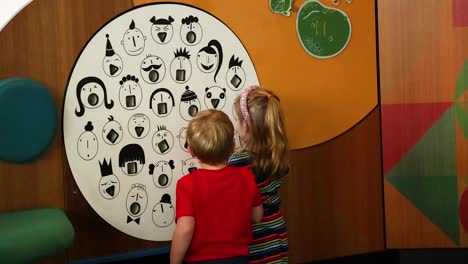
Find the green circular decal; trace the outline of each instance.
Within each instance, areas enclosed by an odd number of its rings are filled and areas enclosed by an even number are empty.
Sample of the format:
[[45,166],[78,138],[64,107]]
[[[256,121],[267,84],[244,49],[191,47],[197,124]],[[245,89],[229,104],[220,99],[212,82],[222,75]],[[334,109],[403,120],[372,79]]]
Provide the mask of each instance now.
[[309,0],[302,5],[299,11],[296,22],[297,32],[303,48],[312,56],[323,59],[335,56],[341,52],[347,45],[350,39],[351,33],[351,24],[347,14],[340,10],[324,6],[320,2],[313,0]]
[[270,0],[270,9],[275,13],[279,13],[289,17],[290,14],[290,10],[292,5],[292,1],[294,0]]

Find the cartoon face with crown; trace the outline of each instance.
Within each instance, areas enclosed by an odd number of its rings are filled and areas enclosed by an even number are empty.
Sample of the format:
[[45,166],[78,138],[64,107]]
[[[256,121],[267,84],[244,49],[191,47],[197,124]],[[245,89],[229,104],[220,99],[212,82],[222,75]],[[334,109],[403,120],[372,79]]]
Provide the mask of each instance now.
[[108,200],[114,199],[119,194],[120,190],[120,183],[116,175],[113,174],[112,163],[111,159],[110,158],[108,163],[105,158],[102,163],[100,160],[99,163],[101,174],[101,178],[99,182],[99,192],[101,196]]

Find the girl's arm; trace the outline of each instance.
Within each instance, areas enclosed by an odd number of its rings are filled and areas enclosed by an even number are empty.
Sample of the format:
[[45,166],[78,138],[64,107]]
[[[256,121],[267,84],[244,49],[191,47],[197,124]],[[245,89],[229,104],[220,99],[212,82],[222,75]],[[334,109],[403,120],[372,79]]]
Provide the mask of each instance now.
[[195,226],[195,218],[190,216],[181,216],[177,221],[173,237],[170,255],[170,264],[178,264],[182,263],[183,259],[191,242]]
[[252,210],[252,223],[255,224],[260,223],[262,221],[263,215],[263,205],[258,205],[260,206],[253,207]]

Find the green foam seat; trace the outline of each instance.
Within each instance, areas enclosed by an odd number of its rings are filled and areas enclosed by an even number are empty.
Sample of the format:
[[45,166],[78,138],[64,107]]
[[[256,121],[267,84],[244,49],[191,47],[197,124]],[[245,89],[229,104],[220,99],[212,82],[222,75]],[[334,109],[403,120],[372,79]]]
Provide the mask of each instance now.
[[74,238],[74,230],[72,225],[65,213],[61,210],[56,208],[41,208],[14,212],[2,213],[0,215],[0,263],[33,263],[47,257],[53,256],[66,250],[71,244]]
[[16,163],[22,163],[30,161],[38,157],[45,151],[52,141],[54,137],[57,125],[57,111],[55,102],[47,90],[39,83],[29,79],[21,78],[11,78],[0,81],[0,160]]

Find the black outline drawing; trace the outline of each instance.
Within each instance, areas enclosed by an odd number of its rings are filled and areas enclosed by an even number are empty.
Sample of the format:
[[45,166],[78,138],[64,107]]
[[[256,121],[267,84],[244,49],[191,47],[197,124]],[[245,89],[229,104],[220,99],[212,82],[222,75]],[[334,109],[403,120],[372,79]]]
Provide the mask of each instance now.
[[[128,144],[121,149],[119,153],[119,166],[126,175],[130,176],[134,176],[139,174],[142,170],[145,164],[145,154],[143,149],[140,145],[136,144]],[[129,172],[130,168],[128,168],[128,162],[131,162],[133,166],[132,168],[137,170],[134,174]],[[127,171],[124,170],[127,166]],[[141,169],[140,166],[137,164],[141,164]]]
[[[131,56],[135,56],[140,54],[144,51],[145,47],[145,42],[147,38],[140,29],[135,27],[135,23],[133,19],[132,20],[128,28],[124,33],[121,41],[121,45],[122,45],[126,53]],[[130,34],[133,33],[127,40],[132,42],[129,43],[133,43],[134,47],[137,48],[138,41],[139,41],[141,35],[142,47],[140,48],[129,52],[128,48],[125,44],[126,42],[124,41],[127,34]]]
[[[148,195],[146,191],[146,186],[140,183],[136,183],[131,185],[130,191],[128,192],[126,200],[126,206],[128,214],[126,221],[127,224],[131,223],[132,221],[139,225],[140,223],[140,219],[141,215],[145,212],[148,202]],[[133,192],[137,192],[131,196],[129,195]],[[140,198],[140,194],[142,194],[141,196]]]
[[[188,145],[186,139],[186,131],[187,127],[182,127],[179,131],[178,135],[176,136],[179,140],[180,148],[181,146],[182,150],[188,153],[188,148],[187,150]],[[181,135],[184,134],[185,136]]]
[[[197,65],[200,70],[205,73],[210,73],[214,71],[215,71],[214,80],[215,84],[216,82],[216,78],[218,73],[221,68],[223,61],[223,50],[221,44],[215,39],[209,41],[208,45],[204,47],[198,52],[197,57]],[[209,56],[213,56],[213,54],[215,59],[216,57],[216,66],[215,63],[214,63],[210,65],[206,65],[201,62],[201,61],[205,61],[204,58],[201,58],[201,54],[202,52],[206,53],[206,61],[210,62],[209,61]]]
[[[141,87],[138,82],[139,82],[139,79],[132,75],[128,75],[121,78],[123,79],[118,83],[120,84],[119,93],[119,102],[124,109],[129,110],[133,110],[137,108],[138,108],[141,103],[142,99],[143,96]],[[130,89],[130,93],[126,95],[122,98],[122,89],[124,88],[124,84],[131,82],[132,82],[137,86],[138,90],[132,94]],[[125,104],[126,104],[130,103],[127,101],[133,99],[133,101],[135,105],[130,107],[125,106],[122,102],[123,98],[125,100]],[[134,88],[135,91],[135,87],[131,87],[129,88]]]
[[[170,16],[166,19],[162,18],[158,19],[154,16],[149,20],[152,24],[151,29],[151,34],[153,39],[156,43],[164,45],[170,42],[173,36],[173,31],[174,33],[172,22],[174,22],[174,19]],[[155,33],[156,29],[156,28],[161,29],[162,26],[163,28],[163,32],[161,32]],[[157,35],[155,38],[155,34]]]
[[106,42],[106,49],[105,56],[104,56],[102,64],[104,73],[110,77],[115,77],[119,75],[123,70],[123,62],[121,56],[115,52],[109,39],[109,34],[106,34],[107,41]]
[[[78,104],[78,109],[75,109],[75,116],[79,117],[83,116],[85,112],[85,108],[94,109],[100,107],[104,102],[106,109],[111,109],[114,105],[113,99],[109,101],[111,102],[107,102],[108,98],[107,97],[107,91],[105,85],[103,81],[97,77],[92,76],[88,76],[80,80],[77,86],[76,93]],[[99,103],[100,99],[96,93],[92,92],[88,95],[88,104],[84,105],[81,98],[83,88],[84,90],[86,85],[90,83],[98,84],[102,88],[104,99],[103,101]],[[90,100],[95,101],[97,98],[97,102],[92,106],[88,106]],[[97,88],[95,84],[93,88]],[[94,95],[91,99],[91,95]]]
[[[198,159],[196,158],[188,158],[190,159],[180,161],[182,162],[182,175],[186,175],[200,168],[200,163]],[[195,166],[188,167],[185,172],[185,169],[190,160],[196,161],[196,165],[198,166],[193,167]],[[190,165],[194,165],[192,162]]]
[[[160,125],[162,126],[157,125],[157,130],[153,135],[152,142],[153,150],[157,153],[163,155],[167,154],[168,153],[172,150],[174,143],[174,138],[171,132],[167,129],[165,125]],[[163,132],[166,131],[170,134],[169,135],[165,134],[161,136],[160,132]],[[161,140],[156,141],[155,138],[159,135],[161,138]],[[166,148],[163,152],[161,148]]]
[[[123,132],[121,124],[118,121],[117,122],[111,114],[108,118],[109,121],[103,126],[102,132],[102,136],[105,143],[109,145],[114,145],[119,144],[123,137]],[[107,133],[105,131],[109,130]],[[114,136],[117,135],[117,137]],[[120,130],[120,135],[119,133]]]
[[120,184],[119,180],[116,175],[113,174],[112,163],[112,162],[110,158],[108,163],[105,158],[104,158],[103,162],[99,161],[99,164],[101,175],[98,188],[100,193],[102,197],[108,200],[111,200],[117,197],[120,191]]
[[[129,118],[128,125],[128,130],[131,136],[136,139],[140,139],[144,138],[148,135],[151,128],[151,123],[149,117],[142,113],[137,113],[133,115]],[[143,120],[135,120],[134,121],[132,125],[132,119],[138,119],[136,118],[141,119]],[[133,124],[137,124],[138,122],[138,126],[134,126]],[[145,119],[147,122],[144,123]],[[132,131],[131,127],[132,129],[133,127],[133,133]]]
[[201,111],[201,105],[197,95],[195,92],[189,89],[189,85],[184,88],[186,89],[182,95],[180,100],[179,111],[181,116],[184,120],[189,121],[200,111]]
[[181,23],[180,33],[181,39],[183,43],[189,46],[193,46],[199,44],[203,37],[203,29],[199,23],[198,24],[199,20],[198,17],[195,17],[191,15],[187,17],[186,17],[181,20],[182,24]]
[[[156,226],[161,227],[166,227],[170,225],[174,222],[175,216],[175,212],[174,207],[172,204],[171,197],[170,195],[166,193],[166,194],[162,195],[160,202],[155,205],[152,210],[152,216],[153,222]],[[158,214],[157,210],[159,209],[161,210]],[[161,217],[164,215],[166,217]]]
[[[140,65],[140,72],[143,79],[146,83],[151,84],[156,84],[161,82],[164,78],[166,73],[166,69],[165,64],[161,57],[154,55],[148,54],[142,61]],[[149,61],[148,60],[152,63],[151,64],[150,66],[143,68],[143,64],[144,64]],[[152,64],[153,63],[153,59],[157,61],[157,60],[161,60],[161,64]],[[155,78],[156,77],[155,81],[152,81],[151,78]]]
[[244,70],[242,66],[243,60],[240,60],[240,58],[236,58],[233,54],[231,58],[231,60],[230,58],[228,69],[226,73],[226,81],[228,85],[229,88],[234,91],[238,91],[242,89],[243,88],[246,81],[246,75]]
[[[79,137],[77,143],[77,151],[79,155],[82,159],[87,161],[91,160],[97,155],[99,147],[99,144],[96,136],[93,131],[94,127],[92,124],[92,121],[88,121],[86,125],[85,126],[85,130]],[[80,146],[82,141],[85,136],[90,138],[86,138],[86,150],[89,150],[91,145],[90,142],[95,142],[95,151],[91,150],[95,153],[89,153],[85,154],[89,157],[86,158],[82,156],[84,150]]]
[[[170,74],[173,80],[177,83],[181,84],[185,83],[190,79],[192,72],[192,65],[190,61],[191,56],[186,48],[175,49],[177,50],[174,53],[174,58],[171,62],[170,69]],[[180,72],[183,76],[184,80],[177,80],[178,74]],[[188,67],[184,66],[188,65]]]
[[[172,111],[172,110],[175,106],[175,101],[174,97],[169,89],[165,88],[158,88],[151,94],[150,99],[149,107],[157,117],[165,117],[169,115]],[[172,106],[168,103],[161,100],[161,103],[157,103],[157,108],[153,108],[153,98],[159,93],[165,93],[169,95],[172,103]],[[164,109],[167,113],[163,114],[156,113]],[[162,96],[161,94],[161,99],[163,99]]]
[[226,97],[226,89],[218,86],[211,86],[213,87],[209,87],[205,88],[204,101],[205,105],[208,109],[212,109],[219,110],[223,109],[226,103],[227,98]]
[[154,185],[158,188],[166,188],[171,184],[173,176],[173,172],[175,168],[174,162],[173,160],[165,161],[164,160],[156,163],[156,165],[152,164],[149,165],[149,174],[152,175]]

